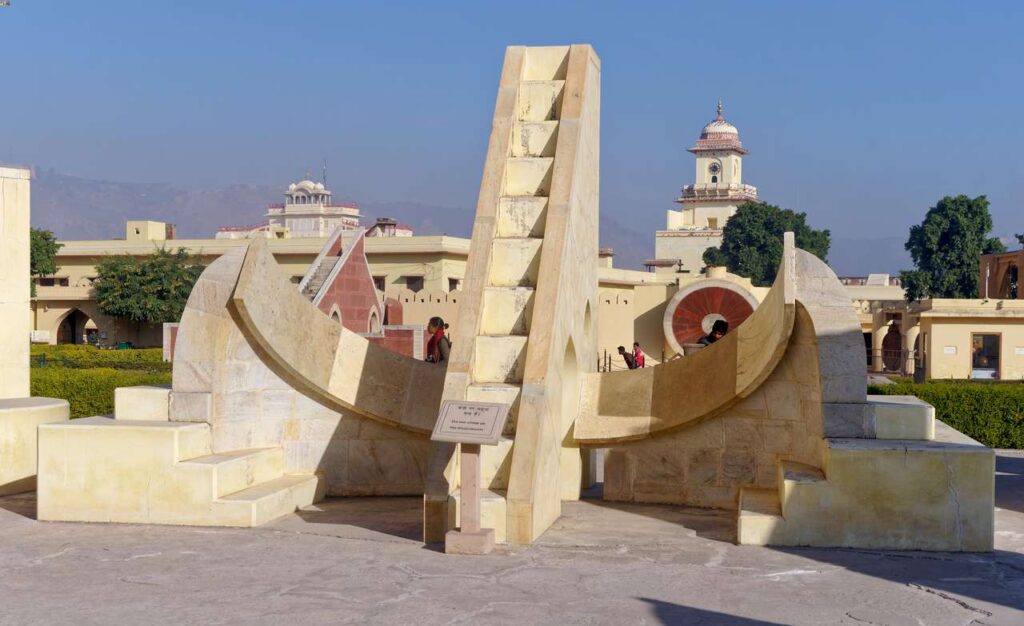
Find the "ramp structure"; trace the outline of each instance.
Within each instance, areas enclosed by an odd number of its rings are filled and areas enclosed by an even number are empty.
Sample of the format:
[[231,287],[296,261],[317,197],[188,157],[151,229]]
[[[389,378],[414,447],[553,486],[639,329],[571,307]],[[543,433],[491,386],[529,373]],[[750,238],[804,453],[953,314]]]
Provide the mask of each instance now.
[[744,322],[710,347],[654,367],[626,372],[596,373],[600,60],[588,45],[509,48],[504,61],[448,368],[384,350],[331,318],[316,302],[324,284],[339,272],[340,252],[328,246],[297,289],[281,271],[262,238],[215,261],[201,276],[189,299],[178,333],[172,389],[146,388],[118,391],[115,416],[39,427],[39,519],[253,526],[329,495],[422,495],[424,540],[439,541],[459,523],[456,445],[428,441],[442,399],[497,402],[511,406],[502,444],[483,449],[481,526],[494,529],[497,542],[529,545],[559,517],[562,501],[576,499],[593,478],[593,448],[606,448],[605,499],[735,509],[739,543],[937,550],[990,550],[993,544],[994,452],[938,422],[931,407],[913,398],[868,397],[860,326],[842,285],[824,262],[796,247],[789,233],[775,284]]

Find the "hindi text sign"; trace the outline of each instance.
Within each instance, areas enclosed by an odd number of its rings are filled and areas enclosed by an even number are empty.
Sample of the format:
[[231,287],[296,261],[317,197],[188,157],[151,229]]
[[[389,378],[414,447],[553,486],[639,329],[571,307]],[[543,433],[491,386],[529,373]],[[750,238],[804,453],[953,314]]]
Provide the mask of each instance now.
[[442,404],[439,416],[430,439],[437,441],[491,445],[495,445],[499,442],[510,405],[501,403],[475,402],[447,400]]

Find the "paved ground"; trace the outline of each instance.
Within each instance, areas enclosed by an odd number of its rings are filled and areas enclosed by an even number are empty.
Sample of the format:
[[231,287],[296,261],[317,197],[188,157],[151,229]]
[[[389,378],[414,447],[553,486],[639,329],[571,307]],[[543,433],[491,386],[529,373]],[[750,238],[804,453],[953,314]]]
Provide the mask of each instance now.
[[996,551],[992,555],[739,547],[732,544],[733,520],[727,513],[653,506],[618,506],[590,500],[566,506],[565,516],[532,548],[507,550],[489,557],[450,557],[420,546],[418,500],[405,498],[331,500],[318,507],[255,530],[35,522],[33,496],[0,498],[0,624],[290,624],[400,623],[417,625],[502,623],[601,624],[1024,624],[1024,454],[1007,452],[998,458]]

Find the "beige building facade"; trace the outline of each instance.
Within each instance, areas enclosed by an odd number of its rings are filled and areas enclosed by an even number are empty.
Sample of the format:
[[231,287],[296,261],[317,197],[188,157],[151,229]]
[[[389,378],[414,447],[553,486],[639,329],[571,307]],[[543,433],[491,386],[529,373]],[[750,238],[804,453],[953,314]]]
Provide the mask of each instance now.
[[903,288],[887,275],[876,275],[872,284],[847,284],[861,323],[865,344],[867,367],[871,372],[910,375],[923,368],[924,378],[940,379],[1024,380],[1024,301],[1013,299],[929,299],[914,303],[907,303]]

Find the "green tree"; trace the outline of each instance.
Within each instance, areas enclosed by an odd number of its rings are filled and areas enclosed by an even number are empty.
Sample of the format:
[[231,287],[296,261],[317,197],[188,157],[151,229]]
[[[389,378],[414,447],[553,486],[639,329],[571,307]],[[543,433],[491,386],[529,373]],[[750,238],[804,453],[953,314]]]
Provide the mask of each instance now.
[[996,238],[989,236],[993,223],[988,208],[989,204],[985,195],[972,199],[962,194],[954,197],[946,196],[928,211],[922,223],[911,227],[905,249],[910,253],[916,269],[912,271],[902,271],[900,275],[909,302],[927,298],[974,298],[979,293],[979,255],[1006,251],[1005,246]]
[[720,247],[706,250],[703,259],[707,266],[724,266],[731,272],[751,279],[755,286],[770,286],[773,282],[782,259],[783,245],[783,234],[788,231],[794,232],[796,245],[825,261],[830,245],[830,230],[814,230],[806,223],[806,214],[764,203],[746,202],[738,207],[737,211],[727,222],[723,230],[723,240]]
[[179,248],[176,252],[161,249],[141,259],[130,256],[111,256],[101,261],[97,266],[97,277],[93,284],[93,295],[101,312],[109,316],[123,318],[140,323],[154,323],[175,322],[179,320],[193,286],[204,268],[199,264],[195,264],[186,250]]
[[[48,230],[30,228],[30,272],[31,278],[55,274],[58,268],[55,259],[57,253],[64,245],[57,242],[53,233]],[[34,279],[31,283],[31,293],[35,297],[35,282]]]
[[1015,234],[1016,239],[1017,239],[1019,244],[1024,248],[1024,234]]

